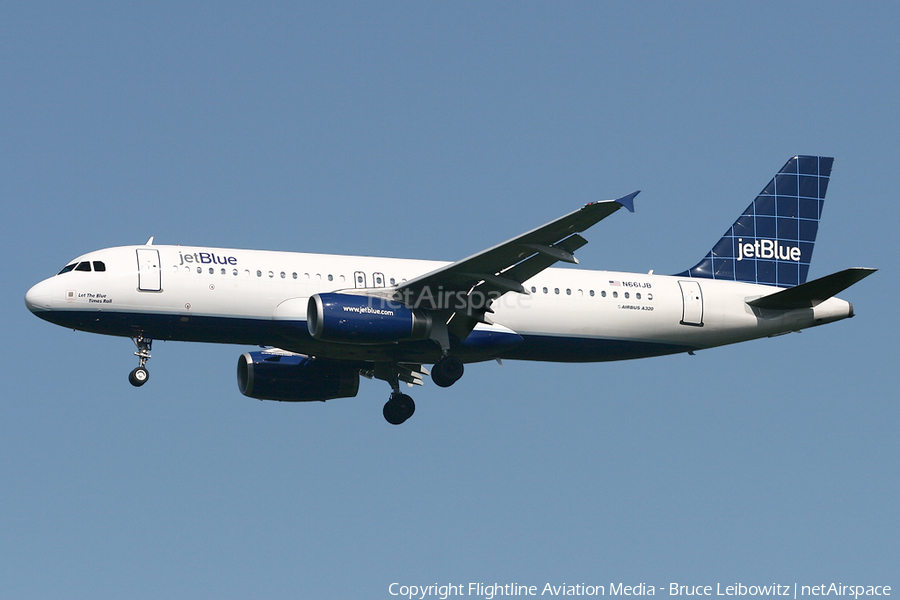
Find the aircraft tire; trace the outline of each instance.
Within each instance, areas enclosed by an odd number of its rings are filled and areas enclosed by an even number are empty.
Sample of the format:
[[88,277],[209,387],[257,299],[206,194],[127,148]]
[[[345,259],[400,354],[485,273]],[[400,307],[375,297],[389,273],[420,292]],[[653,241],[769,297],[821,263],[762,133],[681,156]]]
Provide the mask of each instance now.
[[431,374],[433,382],[440,387],[450,387],[461,378],[464,372],[464,366],[461,360],[453,356],[447,355],[440,358],[434,365]]
[[148,381],[149,377],[149,373],[147,369],[143,367],[136,367],[129,375],[129,381],[133,386],[137,387],[141,386]]
[[401,424],[411,417],[415,411],[415,404],[413,400],[410,396],[403,394],[392,394],[391,398],[385,403],[383,410],[383,415],[387,422],[393,425],[397,425]]

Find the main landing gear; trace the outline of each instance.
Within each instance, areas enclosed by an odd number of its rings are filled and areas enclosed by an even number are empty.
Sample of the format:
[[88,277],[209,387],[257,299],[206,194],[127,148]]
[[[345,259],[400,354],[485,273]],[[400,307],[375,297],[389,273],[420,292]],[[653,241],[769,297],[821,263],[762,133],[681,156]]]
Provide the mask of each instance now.
[[152,345],[152,339],[143,337],[143,335],[131,339],[139,350],[133,354],[139,358],[139,366],[130,373],[128,378],[130,383],[135,387],[139,387],[146,383],[149,378],[149,372],[145,367],[146,362],[151,358],[150,352]]
[[375,378],[388,382],[393,390],[389,399],[383,407],[383,415],[387,422],[393,425],[400,425],[413,415],[415,411],[415,403],[411,397],[400,392],[399,384],[401,377],[401,370],[405,370],[400,365],[388,363],[377,363],[373,374]]
[[415,403],[411,397],[396,390],[391,394],[390,398],[383,408],[383,415],[387,422],[393,425],[398,425],[403,423],[415,413]]
[[464,366],[461,360],[448,354],[444,354],[434,365],[431,374],[432,381],[440,387],[449,387],[461,378],[464,372]]
[[[383,415],[387,422],[393,425],[401,424],[411,417],[415,411],[415,403],[411,397],[400,392],[399,384],[401,380],[413,384],[421,385],[421,375],[429,373],[416,364],[413,368],[409,365],[392,363],[377,363],[372,374],[375,378],[386,381],[391,385],[392,391],[389,399],[383,407]],[[448,354],[444,354],[435,364],[431,373],[432,380],[440,387],[449,387],[463,375],[464,367],[462,361]]]

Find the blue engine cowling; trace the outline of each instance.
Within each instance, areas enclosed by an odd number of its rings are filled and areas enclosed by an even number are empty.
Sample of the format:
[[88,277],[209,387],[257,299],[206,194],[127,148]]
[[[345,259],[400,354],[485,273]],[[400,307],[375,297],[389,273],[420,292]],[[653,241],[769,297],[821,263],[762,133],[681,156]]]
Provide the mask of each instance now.
[[238,385],[240,392],[246,396],[262,400],[293,401],[324,401],[330,399],[356,396],[359,388],[359,369],[301,355],[284,355],[267,352],[249,352],[240,356],[237,368]]
[[430,335],[432,323],[431,316],[422,311],[411,309],[401,304],[383,298],[335,293],[315,294],[309,298],[307,314],[307,324],[310,335],[319,340],[339,343],[378,344],[402,341],[427,339]]

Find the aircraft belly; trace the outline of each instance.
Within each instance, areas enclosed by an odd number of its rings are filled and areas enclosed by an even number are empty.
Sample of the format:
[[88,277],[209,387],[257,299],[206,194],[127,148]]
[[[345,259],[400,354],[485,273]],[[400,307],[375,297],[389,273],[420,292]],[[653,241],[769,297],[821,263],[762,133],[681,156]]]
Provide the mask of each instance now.
[[633,359],[687,352],[696,348],[686,345],[638,340],[555,336],[545,335],[522,335],[524,343],[519,347],[504,354],[505,359],[562,362],[600,362]]

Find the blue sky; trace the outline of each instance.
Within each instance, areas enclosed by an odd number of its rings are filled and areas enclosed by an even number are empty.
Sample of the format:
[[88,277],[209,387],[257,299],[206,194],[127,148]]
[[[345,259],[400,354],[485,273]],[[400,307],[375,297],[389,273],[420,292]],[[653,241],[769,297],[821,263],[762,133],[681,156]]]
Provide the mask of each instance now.
[[[8,598],[390,598],[390,583],[648,584],[829,583],[900,586],[900,413],[897,401],[897,188],[900,7],[893,3],[327,3],[6,3],[0,8],[0,192],[7,275],[2,303],[4,415],[0,422],[0,588]],[[399,428],[380,417],[388,386],[364,380],[358,397],[319,404],[262,403],[239,395],[233,373],[243,347],[156,343],[149,384],[136,390],[126,380],[136,362],[130,340],[66,331],[30,316],[21,301],[27,288],[89,249],[145,242],[359,254],[456,260],[594,201],[641,190],[634,215],[621,211],[585,234],[590,243],[578,253],[583,268],[674,273],[696,264],[790,155],[825,154],[836,158],[810,277],[854,266],[879,267],[879,272],[841,295],[855,305],[857,318],[788,336],[686,355],[619,363],[572,365],[505,362],[470,366],[455,387],[416,389],[417,415]]]

